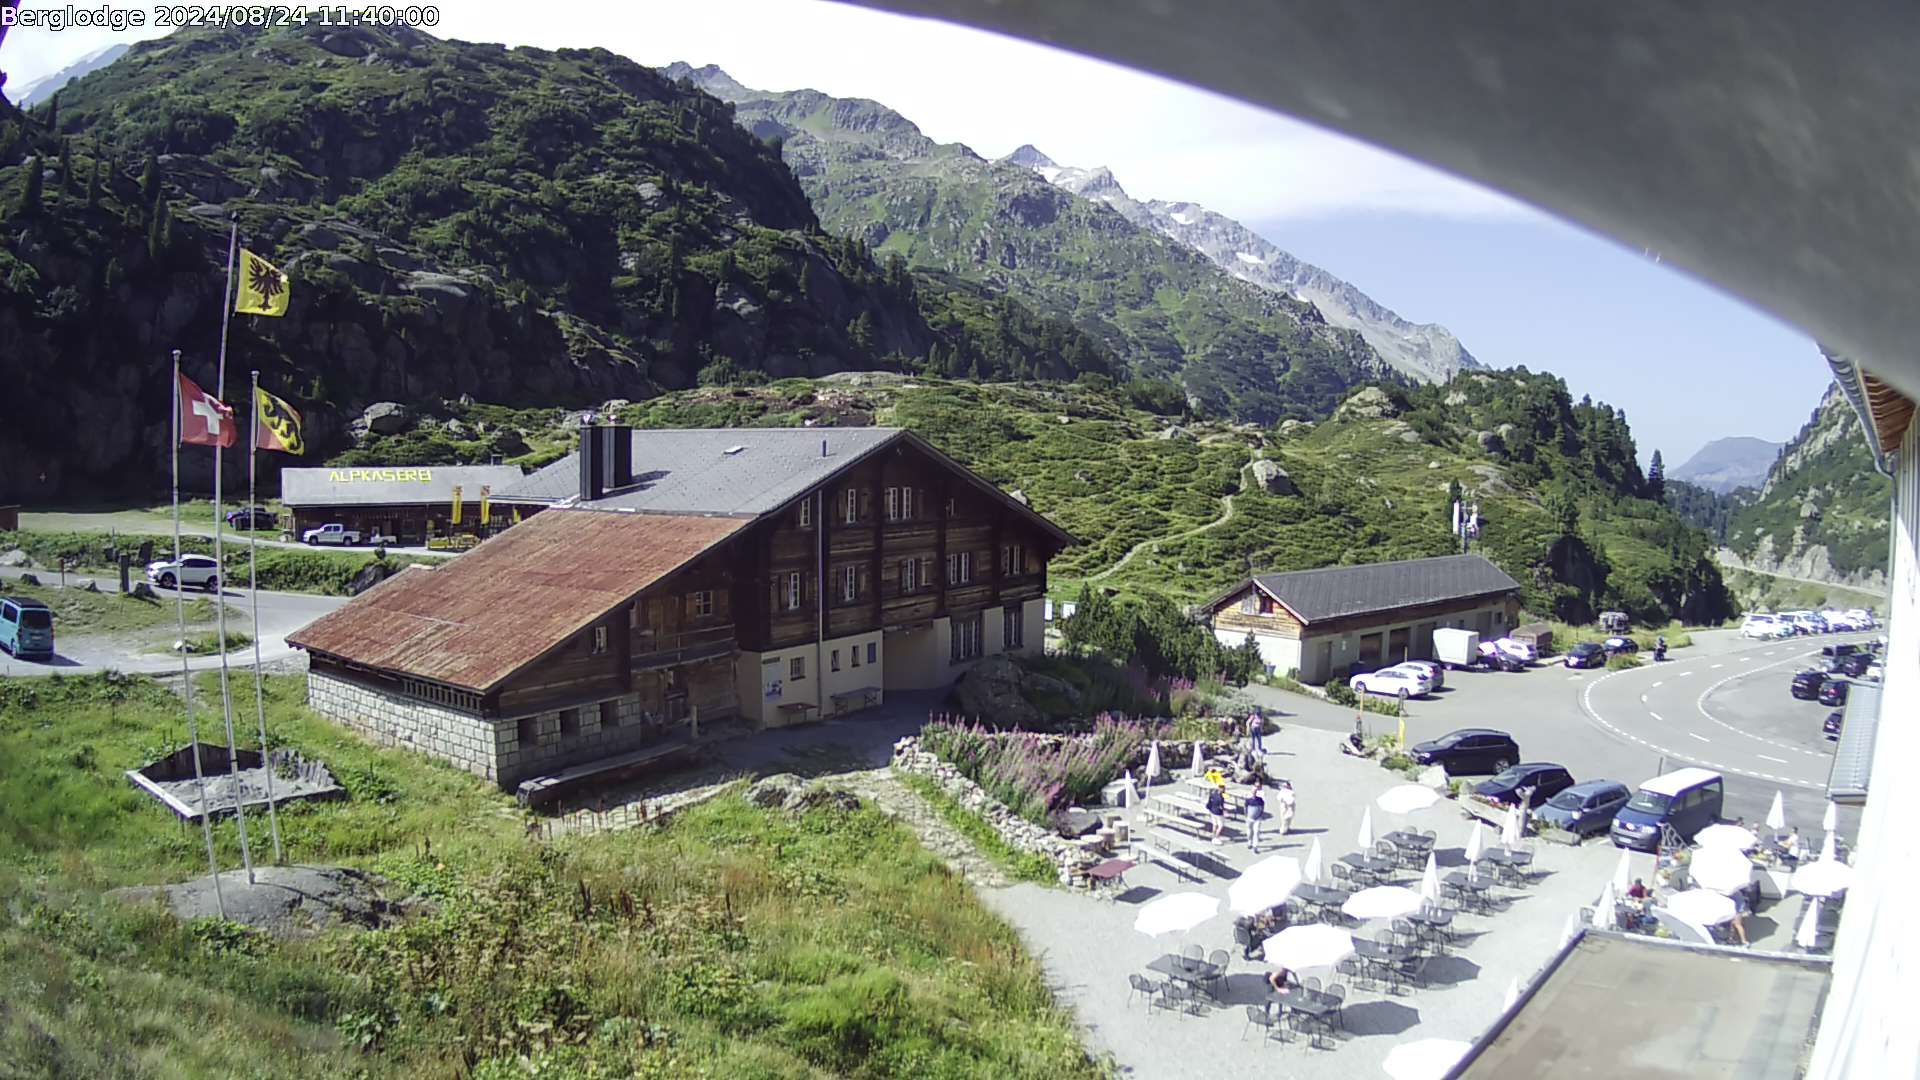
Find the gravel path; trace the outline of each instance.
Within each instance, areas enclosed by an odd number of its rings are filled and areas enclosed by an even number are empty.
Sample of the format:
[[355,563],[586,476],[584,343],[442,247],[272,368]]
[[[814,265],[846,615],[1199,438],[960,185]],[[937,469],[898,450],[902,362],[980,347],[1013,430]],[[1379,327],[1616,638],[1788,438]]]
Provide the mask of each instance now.
[[[1137,555],[1142,551],[1162,544],[1174,542],[1207,532],[1226,524],[1234,514],[1234,500],[1239,491],[1221,497],[1223,509],[1220,516],[1210,521],[1175,534],[1144,540],[1127,551],[1116,563],[1104,570],[1083,579],[1087,583],[1102,581],[1121,570]],[[1254,463],[1264,458],[1264,453],[1257,451],[1243,467],[1240,474],[1243,481],[1241,492],[1252,482],[1251,470]]]

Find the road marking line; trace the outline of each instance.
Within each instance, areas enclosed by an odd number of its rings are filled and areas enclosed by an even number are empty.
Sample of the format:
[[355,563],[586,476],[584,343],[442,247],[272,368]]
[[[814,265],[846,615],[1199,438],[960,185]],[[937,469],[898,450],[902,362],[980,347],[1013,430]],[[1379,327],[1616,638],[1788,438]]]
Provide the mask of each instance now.
[[1648,702],[1648,695],[1644,693],[1640,697],[1640,701],[1644,704]]
[[1695,672],[1689,671],[1682,671],[1678,673],[1678,677],[1686,677],[1690,676]]
[[1649,715],[1658,722],[1664,722],[1662,717],[1656,712],[1649,711]]
[[1755,755],[1760,758],[1782,764],[1788,764],[1786,760],[1777,758],[1762,754]]
[[1764,773],[1698,760],[1685,753],[1650,741],[1611,723],[1592,705],[1593,691],[1608,680],[1628,674],[1631,669],[1605,673],[1584,685],[1580,697],[1582,711],[1594,722],[1609,733],[1669,757],[1692,761],[1718,771],[1785,784],[1814,791],[1825,791],[1825,782]]
[[1664,680],[1657,680],[1650,685],[1655,688],[1656,688],[1664,684]]
[[1723,667],[1724,665],[1719,663],[1711,664],[1711,669],[1717,670]]
[[1688,732],[1689,735],[1698,740],[1704,742],[1710,742],[1710,740],[1705,737],[1693,732]]

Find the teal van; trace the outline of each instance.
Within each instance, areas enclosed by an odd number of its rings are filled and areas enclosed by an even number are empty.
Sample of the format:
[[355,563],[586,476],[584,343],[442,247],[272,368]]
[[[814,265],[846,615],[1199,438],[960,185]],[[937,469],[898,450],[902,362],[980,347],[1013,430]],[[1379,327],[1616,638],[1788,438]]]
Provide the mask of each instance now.
[[1704,768],[1681,768],[1646,781],[1615,816],[1610,827],[1610,836],[1616,846],[1650,852],[1658,850],[1664,827],[1671,827],[1682,840],[1689,840],[1701,829],[1719,819],[1723,808],[1724,782],[1721,774]]
[[43,602],[25,597],[0,597],[0,649],[19,659],[50,660],[54,657],[54,623],[52,611]]

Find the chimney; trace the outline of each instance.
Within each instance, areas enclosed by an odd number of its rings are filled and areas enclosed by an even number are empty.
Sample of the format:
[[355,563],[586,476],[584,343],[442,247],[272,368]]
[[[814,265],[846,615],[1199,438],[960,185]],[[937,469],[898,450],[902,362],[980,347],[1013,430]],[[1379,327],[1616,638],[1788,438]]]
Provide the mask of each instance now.
[[608,491],[623,489],[635,483],[632,458],[633,444],[631,427],[623,425],[610,425],[603,428],[606,441],[606,453],[603,464],[606,474],[606,487]]
[[603,450],[605,441],[598,435],[598,427],[584,422],[580,429],[579,473],[579,501],[588,502],[599,498],[605,489],[606,469]]

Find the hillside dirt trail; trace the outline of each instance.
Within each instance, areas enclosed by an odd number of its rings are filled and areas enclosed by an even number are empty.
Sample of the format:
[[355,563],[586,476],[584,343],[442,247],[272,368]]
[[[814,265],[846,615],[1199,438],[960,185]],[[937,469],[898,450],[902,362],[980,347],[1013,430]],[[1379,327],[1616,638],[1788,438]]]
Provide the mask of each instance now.
[[1082,579],[1089,584],[1105,580],[1122,569],[1143,550],[1167,543],[1175,542],[1210,531],[1227,523],[1233,516],[1234,498],[1252,482],[1251,470],[1255,462],[1265,459],[1264,451],[1256,451],[1239,472],[1243,482],[1240,491],[1221,496],[1222,514],[1215,519],[1176,534],[1144,540],[1130,549],[1109,568]]

